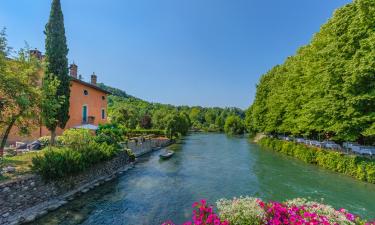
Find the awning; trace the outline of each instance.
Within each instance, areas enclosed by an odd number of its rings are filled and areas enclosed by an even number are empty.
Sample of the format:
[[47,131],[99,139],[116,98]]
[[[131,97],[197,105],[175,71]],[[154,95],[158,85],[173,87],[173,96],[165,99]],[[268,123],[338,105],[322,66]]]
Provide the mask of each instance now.
[[82,129],[97,130],[98,128],[98,126],[90,124],[82,124],[84,125],[79,125],[74,127],[74,128],[81,129]]

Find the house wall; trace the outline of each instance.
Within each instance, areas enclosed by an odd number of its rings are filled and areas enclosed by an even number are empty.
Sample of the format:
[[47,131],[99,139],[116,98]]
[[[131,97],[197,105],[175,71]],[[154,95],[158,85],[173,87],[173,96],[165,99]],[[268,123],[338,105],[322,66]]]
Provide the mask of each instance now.
[[[67,123],[65,129],[69,129],[82,124],[82,109],[83,105],[86,105],[88,109],[88,116],[91,116],[95,117],[94,121],[90,124],[96,125],[103,124],[107,122],[107,94],[94,88],[85,85],[76,81],[71,81],[71,85],[70,104],[69,112],[70,118]],[[9,144],[13,144],[17,141],[28,142],[33,141],[37,139],[42,136],[49,136],[50,133],[46,127],[42,126],[42,127],[39,126],[31,131],[30,135],[24,136],[19,135],[18,129],[14,127],[11,131],[7,141]],[[101,114],[101,109],[105,109],[105,119],[102,119]],[[64,130],[60,129],[56,130],[57,135],[61,135]],[[88,95],[84,95],[84,90],[87,90]],[[104,101],[102,98],[104,95]]]

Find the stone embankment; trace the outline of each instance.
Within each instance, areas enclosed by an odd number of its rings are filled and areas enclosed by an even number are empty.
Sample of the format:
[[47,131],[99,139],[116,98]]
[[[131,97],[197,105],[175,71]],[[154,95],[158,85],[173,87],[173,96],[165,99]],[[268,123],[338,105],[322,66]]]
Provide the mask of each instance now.
[[[125,152],[123,152],[111,160],[94,166],[82,173],[61,180],[46,182],[38,175],[28,175],[9,181],[0,184],[0,224],[20,224],[30,222],[56,209],[77,197],[100,185],[113,179],[134,166]],[[127,148],[131,149],[137,157],[170,144],[171,140],[164,138],[156,138],[154,139],[139,140],[127,142]]]

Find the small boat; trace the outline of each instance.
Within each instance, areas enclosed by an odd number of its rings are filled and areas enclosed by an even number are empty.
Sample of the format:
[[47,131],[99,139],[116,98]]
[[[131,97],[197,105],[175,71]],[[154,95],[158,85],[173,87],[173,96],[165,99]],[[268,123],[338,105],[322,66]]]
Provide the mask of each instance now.
[[167,159],[173,156],[174,154],[174,152],[172,151],[168,151],[164,153],[159,155],[160,158],[163,159]]

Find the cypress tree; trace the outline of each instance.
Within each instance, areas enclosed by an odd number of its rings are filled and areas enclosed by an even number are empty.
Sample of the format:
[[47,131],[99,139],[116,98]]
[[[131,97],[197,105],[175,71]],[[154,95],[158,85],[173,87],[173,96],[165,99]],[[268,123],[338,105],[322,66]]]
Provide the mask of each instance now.
[[[60,0],[53,0],[52,2],[49,20],[45,27],[46,41],[45,39],[46,61],[47,61],[43,83],[48,84],[54,83],[57,84],[55,96],[55,99],[48,99],[54,102],[58,101],[60,106],[55,108],[55,112],[46,114],[42,117],[51,116],[55,118],[44,118],[46,127],[51,131],[51,142],[54,143],[55,132],[57,127],[64,128],[69,118],[69,108],[70,86],[70,78],[68,74],[68,60],[67,58],[68,50],[65,33],[63,13],[62,13]],[[48,101],[44,106],[49,106]],[[52,109],[46,109],[46,111],[50,111]]]

